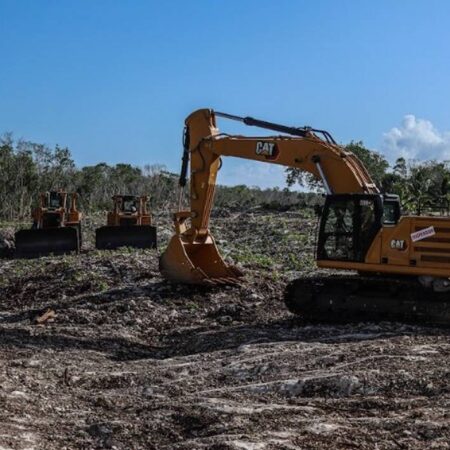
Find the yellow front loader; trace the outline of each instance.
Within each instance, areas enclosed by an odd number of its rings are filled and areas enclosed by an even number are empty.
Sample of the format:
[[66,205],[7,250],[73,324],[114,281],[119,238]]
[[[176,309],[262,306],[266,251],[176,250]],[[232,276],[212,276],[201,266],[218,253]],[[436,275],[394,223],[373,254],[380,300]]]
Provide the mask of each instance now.
[[[31,229],[27,229],[19,230],[15,235],[15,245],[16,247],[15,256],[19,258],[30,258],[44,256],[52,254],[59,255],[74,252],[79,253],[81,245],[81,221],[82,215],[77,209],[77,200],[78,196],[76,193],[68,194],[62,191],[50,191],[41,194],[39,200],[39,206],[32,211],[33,223]],[[66,206],[70,197],[70,207]]]
[[112,197],[113,203],[113,210],[107,213],[107,225],[96,230],[96,248],[112,250],[122,247],[130,247],[146,249],[149,248],[156,248],[157,244],[157,238],[156,227],[152,225],[152,218],[149,209],[149,196],[116,195]]

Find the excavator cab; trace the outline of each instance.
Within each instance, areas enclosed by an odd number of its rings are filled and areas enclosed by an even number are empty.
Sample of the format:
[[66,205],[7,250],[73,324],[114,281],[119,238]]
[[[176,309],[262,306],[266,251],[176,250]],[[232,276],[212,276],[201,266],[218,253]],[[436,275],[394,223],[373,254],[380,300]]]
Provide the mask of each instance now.
[[382,226],[396,225],[400,216],[400,209],[398,196],[388,194],[384,196],[379,194],[332,194],[327,195],[321,216],[317,249],[317,260],[331,260],[355,262],[364,262],[368,250],[377,234]]

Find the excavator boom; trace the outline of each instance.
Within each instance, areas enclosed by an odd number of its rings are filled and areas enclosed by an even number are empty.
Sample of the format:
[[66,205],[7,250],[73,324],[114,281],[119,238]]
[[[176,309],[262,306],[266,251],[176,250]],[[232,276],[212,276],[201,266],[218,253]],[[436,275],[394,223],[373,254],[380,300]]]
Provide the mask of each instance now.
[[[216,184],[216,179],[222,156],[231,156],[298,168],[309,172],[324,182],[325,186],[333,186],[333,192],[354,192],[377,193],[378,189],[357,157],[336,144],[334,140],[328,132],[307,127],[289,127],[248,117],[245,118],[203,109],[192,113],[186,120],[182,168],[179,185],[184,186],[187,179],[188,162],[190,161],[190,210],[175,212],[174,219],[176,233],[160,260],[160,270],[166,278],[176,281],[195,284],[218,284],[238,282],[242,274],[237,268],[224,262],[209,231],[209,222]],[[229,135],[220,133],[216,125],[216,116],[240,121],[246,124],[289,134],[266,137],[250,137]]]

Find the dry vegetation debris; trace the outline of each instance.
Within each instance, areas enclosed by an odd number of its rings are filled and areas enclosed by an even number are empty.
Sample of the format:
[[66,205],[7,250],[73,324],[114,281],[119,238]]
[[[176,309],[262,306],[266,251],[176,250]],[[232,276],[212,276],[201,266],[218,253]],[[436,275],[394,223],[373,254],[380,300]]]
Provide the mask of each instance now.
[[[449,449],[450,435],[450,338],[449,331],[394,323],[337,325],[309,324],[291,316],[280,301],[286,279],[312,270],[313,220],[296,213],[281,214],[257,212],[224,215],[214,218],[213,229],[225,255],[247,269],[246,283],[241,286],[209,289],[172,285],[162,280],[158,272],[157,252],[125,250],[114,252],[87,251],[93,240],[88,238],[83,255],[28,260],[0,260],[0,449],[211,449],[215,450],[262,449]],[[162,248],[170,235],[169,224],[159,219]]]

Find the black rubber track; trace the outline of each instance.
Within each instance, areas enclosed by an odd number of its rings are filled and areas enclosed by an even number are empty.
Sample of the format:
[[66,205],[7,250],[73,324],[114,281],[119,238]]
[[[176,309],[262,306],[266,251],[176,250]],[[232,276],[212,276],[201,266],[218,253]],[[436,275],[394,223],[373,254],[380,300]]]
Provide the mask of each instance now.
[[450,326],[450,292],[435,292],[430,288],[425,288],[414,278],[394,278],[382,276],[374,276],[370,277],[357,275],[337,276],[325,276],[297,279],[288,284],[285,291],[284,300],[287,307],[291,312],[307,320],[322,322],[389,321],[397,321],[427,325]]

